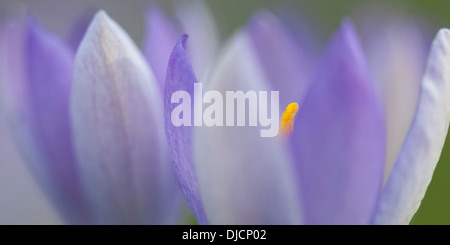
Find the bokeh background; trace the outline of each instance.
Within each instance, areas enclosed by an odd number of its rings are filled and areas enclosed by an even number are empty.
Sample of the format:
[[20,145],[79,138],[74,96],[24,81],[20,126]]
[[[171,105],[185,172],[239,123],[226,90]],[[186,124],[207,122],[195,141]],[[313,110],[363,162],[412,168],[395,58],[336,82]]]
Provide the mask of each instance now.
[[[218,27],[221,38],[225,40],[235,30],[246,23],[251,14],[262,8],[277,12],[288,10],[298,16],[318,37],[318,47],[321,48],[334,30],[338,27],[343,18],[348,17],[353,19],[357,28],[360,28],[359,23],[367,14],[387,14],[391,16],[409,16],[425,27],[432,37],[441,28],[450,27],[450,1],[439,1],[399,0],[393,1],[335,0],[288,0],[282,1],[248,0],[204,1],[210,9]],[[26,9],[48,28],[62,36],[66,36],[73,21],[81,12],[89,8],[94,9],[104,8],[129,34],[140,45],[143,34],[143,19],[142,12],[155,3],[163,7],[170,16],[172,7],[178,1],[163,0],[159,1],[139,0],[92,0],[65,1],[59,0],[0,0],[0,19],[7,18],[22,10]],[[30,177],[25,167],[12,161],[2,161],[8,153],[8,159],[15,159],[20,163],[20,157],[13,150],[6,139],[6,134],[0,129],[0,184],[0,217],[4,220],[9,220],[18,223],[34,223],[57,224],[61,222]],[[450,137],[448,137],[432,181],[420,208],[410,224],[450,224]]]

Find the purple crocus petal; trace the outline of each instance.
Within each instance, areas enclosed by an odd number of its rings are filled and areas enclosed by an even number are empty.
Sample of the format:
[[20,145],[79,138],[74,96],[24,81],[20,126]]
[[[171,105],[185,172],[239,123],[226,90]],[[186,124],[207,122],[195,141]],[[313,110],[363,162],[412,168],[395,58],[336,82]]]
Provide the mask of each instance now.
[[166,224],[174,221],[167,220],[177,207],[176,196],[176,180],[171,167],[164,134],[162,102],[158,85],[145,59],[127,33],[103,11],[99,11],[95,16],[80,45],[75,59],[74,76],[71,98],[71,115],[76,154],[89,203],[95,215],[95,223],[106,224]]
[[75,52],[76,52],[80,43],[84,36],[88,27],[91,22],[93,17],[96,12],[94,9],[88,9],[83,11],[77,16],[68,33],[67,40],[68,43],[71,49]]
[[150,65],[153,71],[162,91],[164,91],[164,86],[170,55],[175,44],[179,36],[180,36],[173,24],[166,16],[162,9],[156,5],[149,10],[145,12],[145,35],[143,45],[144,54]]
[[[202,200],[208,220],[212,224],[301,224],[301,207],[297,188],[292,169],[292,164],[289,158],[289,151],[285,144],[276,137],[268,138],[261,138],[261,127],[249,125],[248,120],[245,126],[224,126],[209,126],[196,127],[194,131],[194,161]],[[268,83],[260,67],[249,36],[243,29],[232,38],[211,77],[209,85],[204,87],[205,95],[209,91],[217,91],[223,96],[223,105],[226,103],[227,91],[237,91],[250,92],[270,91]],[[246,112],[258,112],[258,104],[246,102]],[[272,115],[278,123],[279,118],[277,112],[273,112]],[[223,109],[224,120],[229,114]],[[235,110],[233,118],[238,119]],[[231,105],[222,108],[230,109]],[[268,102],[272,99],[266,97]]]
[[3,94],[7,108],[7,117],[9,126],[21,152],[37,180],[68,222],[77,224],[84,223],[89,223],[89,215],[86,210],[82,191],[72,149],[68,107],[73,64],[73,54],[68,47],[55,36],[42,28],[33,19],[28,18],[23,29],[18,23],[7,26],[2,46],[2,59],[1,64],[4,77],[3,84]]
[[390,173],[393,168],[410,127],[416,110],[419,94],[420,83],[425,67],[427,53],[430,45],[425,39],[425,34],[417,23],[410,19],[400,20],[393,20],[385,22],[376,19],[365,25],[366,34],[364,40],[368,56],[369,65],[380,89],[384,103],[384,109],[386,113],[386,127],[387,133],[386,156],[386,162],[384,178],[384,182],[386,182]]
[[193,99],[193,84],[197,81],[188,60],[184,46],[187,38],[185,35],[180,38],[175,47],[170,58],[165,89],[164,105],[165,111],[165,119],[166,135],[169,146],[169,150],[173,160],[176,174],[183,193],[188,204],[199,224],[208,224],[201,201],[197,179],[193,163],[192,140],[192,128],[187,126],[176,127],[172,124],[171,117],[171,113],[176,105],[171,103],[171,98],[173,93],[180,90],[187,91]]
[[383,190],[378,208],[374,218],[373,224],[408,224],[420,205],[431,179],[442,150],[448,130],[450,118],[450,30],[444,29],[438,33],[433,43],[424,77],[421,84],[418,105],[412,124],[394,167]]
[[187,50],[189,58],[191,61],[192,67],[200,82],[207,84],[209,82],[207,78],[208,74],[215,62],[219,44],[219,37],[214,19],[211,15],[209,10],[202,0],[193,0],[189,1],[179,1],[175,6],[175,13],[178,20],[184,33],[188,34],[190,39]]
[[292,147],[295,158],[303,200],[305,224],[369,224],[379,196],[382,184],[385,158],[385,132],[384,117],[381,102],[372,83],[359,42],[351,22],[345,21],[332,39],[319,66],[310,88],[307,93],[304,102],[295,119],[294,130],[292,137]]
[[266,75],[271,84],[272,89],[280,92],[280,107],[284,110],[289,103],[296,102],[301,105],[304,94],[307,90],[310,79],[310,74],[314,63],[311,56],[308,51],[310,47],[301,47],[297,42],[290,34],[288,30],[285,30],[281,22],[274,16],[270,13],[261,11],[254,16],[248,26],[248,30],[254,44],[254,47]]

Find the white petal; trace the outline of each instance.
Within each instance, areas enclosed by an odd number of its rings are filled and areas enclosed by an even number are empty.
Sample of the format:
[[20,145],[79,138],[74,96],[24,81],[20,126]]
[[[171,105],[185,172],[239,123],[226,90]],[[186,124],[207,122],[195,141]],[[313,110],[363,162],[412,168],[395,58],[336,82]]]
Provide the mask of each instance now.
[[386,162],[384,178],[384,184],[391,172],[411,125],[417,106],[421,79],[425,68],[426,57],[428,49],[424,36],[419,27],[409,20],[402,21],[390,22],[380,27],[377,24],[378,29],[371,28],[366,38],[367,43],[368,59],[373,73],[380,88],[384,103],[387,123],[386,127],[387,133],[386,158]]
[[433,43],[430,55],[424,77],[422,81],[418,106],[412,125],[404,144],[400,152],[398,159],[382,193],[377,213],[375,214],[374,221],[375,224],[408,224],[420,205],[431,179],[442,150],[447,133],[450,120],[450,31],[446,29],[440,31]]
[[123,29],[104,12],[100,11],[96,15],[80,45],[75,61],[74,78],[71,105],[72,124],[74,129],[75,147],[83,178],[93,210],[99,223],[137,224],[142,223],[164,223],[169,214],[166,210],[176,202],[169,200],[173,195],[173,186],[175,182],[169,170],[170,165],[168,160],[164,134],[161,99],[156,81],[141,53]]
[[[300,222],[300,208],[295,180],[291,174],[290,163],[286,149],[278,138],[260,138],[260,126],[254,127],[221,127],[217,126],[211,127],[204,126],[195,128],[194,137],[194,149],[195,163],[201,196],[207,217],[210,224],[295,224]],[[244,32],[240,32],[232,39],[232,43],[226,48],[223,56],[213,74],[210,85],[203,91],[214,90],[221,92],[225,101],[225,91],[232,91],[241,90],[245,92],[252,90],[268,90],[268,85],[259,67],[251,46],[248,35]],[[249,108],[250,111],[258,108]]]

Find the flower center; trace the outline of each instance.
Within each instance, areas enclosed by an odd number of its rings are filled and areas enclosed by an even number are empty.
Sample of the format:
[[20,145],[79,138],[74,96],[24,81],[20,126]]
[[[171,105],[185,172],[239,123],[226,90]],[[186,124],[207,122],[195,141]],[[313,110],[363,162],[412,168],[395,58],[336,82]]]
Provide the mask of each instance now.
[[280,120],[279,131],[279,137],[284,138],[288,138],[291,134],[293,130],[294,124],[294,119],[297,112],[298,112],[299,106],[297,103],[293,102],[294,103],[291,103],[287,106],[285,111],[284,111]]

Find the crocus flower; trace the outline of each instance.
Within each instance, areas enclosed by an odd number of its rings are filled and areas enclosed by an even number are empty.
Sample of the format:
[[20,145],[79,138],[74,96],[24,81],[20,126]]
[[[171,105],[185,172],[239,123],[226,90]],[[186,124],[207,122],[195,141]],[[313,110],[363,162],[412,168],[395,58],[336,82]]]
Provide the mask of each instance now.
[[[433,43],[422,79],[417,84],[417,96],[412,95],[406,101],[408,110],[401,115],[413,114],[403,124],[396,122],[397,116],[386,107],[403,108],[396,104],[404,101],[389,98],[410,90],[404,80],[390,87],[379,85],[393,78],[372,77],[371,70],[376,72],[377,68],[369,67],[358,37],[351,22],[346,20],[331,38],[312,75],[307,77],[298,64],[308,64],[308,57],[299,52],[291,52],[295,44],[277,19],[260,14],[247,26],[236,33],[226,47],[208,79],[204,89],[217,91],[280,90],[280,101],[287,107],[280,123],[282,138],[260,138],[258,127],[175,127],[171,120],[171,112],[176,105],[171,103],[171,95],[178,90],[187,91],[193,97],[193,83],[199,82],[186,54],[187,36],[182,36],[173,50],[169,63],[165,91],[166,134],[178,179],[189,206],[200,224],[407,224],[415,213],[424,195],[441,152],[447,132],[450,119],[450,30],[440,30]],[[385,156],[388,147],[394,148],[394,156]],[[249,104],[248,111],[257,110],[256,105]],[[387,64],[397,64],[385,56]]]
[[68,223],[77,224],[168,224],[180,222],[183,201],[173,174],[164,133],[162,100],[158,84],[151,67],[126,32],[103,11],[98,11],[87,30],[79,30],[81,37],[73,35],[81,42],[75,55],[75,49],[55,35],[44,29],[33,18],[27,18],[24,24],[14,22],[3,26],[1,37],[1,80],[2,102],[9,127],[20,151],[41,187]]

